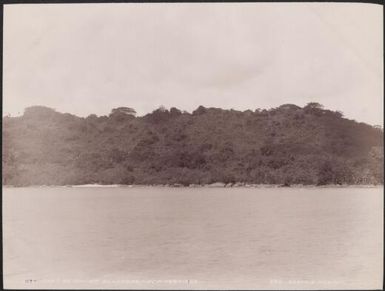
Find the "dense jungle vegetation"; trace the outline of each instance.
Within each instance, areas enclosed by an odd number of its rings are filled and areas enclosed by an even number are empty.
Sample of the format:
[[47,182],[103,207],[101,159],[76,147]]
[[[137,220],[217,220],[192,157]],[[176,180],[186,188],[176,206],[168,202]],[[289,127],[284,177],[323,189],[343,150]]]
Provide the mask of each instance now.
[[97,116],[93,114],[83,118],[66,113],[60,113],[51,108],[36,106],[27,108],[21,117],[3,117],[2,183],[6,185],[22,186],[35,185],[67,185],[96,183],[105,184],[207,184],[217,182],[229,183],[240,182],[258,184],[310,184],[314,185],[337,184],[383,184],[383,129],[344,118],[341,112],[327,110],[317,103],[309,103],[303,108],[290,104],[267,110],[242,111],[200,107],[190,113],[173,108],[169,109],[162,107],[144,116],[136,117],[134,109],[127,107],[114,108],[109,116]]

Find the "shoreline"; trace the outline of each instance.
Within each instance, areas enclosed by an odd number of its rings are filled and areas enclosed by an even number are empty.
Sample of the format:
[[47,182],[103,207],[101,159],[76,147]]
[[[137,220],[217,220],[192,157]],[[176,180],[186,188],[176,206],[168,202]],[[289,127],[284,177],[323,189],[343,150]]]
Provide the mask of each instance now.
[[319,185],[311,184],[307,185],[299,184],[293,184],[288,186],[283,184],[258,184],[236,183],[232,184],[216,183],[211,184],[192,184],[188,185],[176,184],[134,184],[130,185],[120,184],[92,184],[70,185],[33,185],[25,186],[3,185],[2,188],[70,188],[231,188],[276,188],[291,188],[295,189],[310,188],[373,188],[384,187],[384,184],[341,184],[343,185],[335,184]]

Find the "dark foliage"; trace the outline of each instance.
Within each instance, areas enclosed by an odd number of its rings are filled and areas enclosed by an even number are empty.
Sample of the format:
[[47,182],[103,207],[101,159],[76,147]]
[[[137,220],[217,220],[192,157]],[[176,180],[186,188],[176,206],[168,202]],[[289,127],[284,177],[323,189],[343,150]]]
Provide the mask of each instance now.
[[310,103],[303,108],[289,103],[269,110],[241,111],[199,107],[191,114],[173,107],[169,110],[162,107],[142,117],[135,117],[135,110],[128,107],[115,108],[109,116],[97,116],[93,114],[85,118],[59,113],[47,107],[37,106],[27,108],[22,117],[3,117],[3,184],[19,186],[34,185],[57,185],[99,183],[104,184],[204,184],[216,182],[232,183],[239,182],[259,184],[312,184],[316,185],[333,184],[383,184],[383,129],[343,118],[341,112],[326,110],[319,103]]

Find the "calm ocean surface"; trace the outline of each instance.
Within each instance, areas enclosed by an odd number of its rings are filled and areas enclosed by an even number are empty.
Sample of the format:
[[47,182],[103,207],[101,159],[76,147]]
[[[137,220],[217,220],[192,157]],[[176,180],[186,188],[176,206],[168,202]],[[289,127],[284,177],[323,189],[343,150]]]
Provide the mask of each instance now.
[[3,216],[4,280],[5,288],[69,288],[198,289],[335,289],[358,288],[369,289],[380,288],[382,284],[383,232],[383,188],[174,188],[139,187],[135,188],[3,188]]

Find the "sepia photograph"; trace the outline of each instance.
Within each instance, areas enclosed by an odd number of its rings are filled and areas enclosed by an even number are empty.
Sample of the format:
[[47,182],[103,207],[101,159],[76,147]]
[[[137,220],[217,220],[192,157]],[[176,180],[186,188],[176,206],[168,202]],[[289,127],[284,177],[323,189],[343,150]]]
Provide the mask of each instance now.
[[384,88],[383,5],[367,3],[300,2],[130,3],[59,3],[9,3],[3,5],[2,154],[2,219],[3,285],[4,289],[175,290],[361,290],[383,289],[384,229]]

